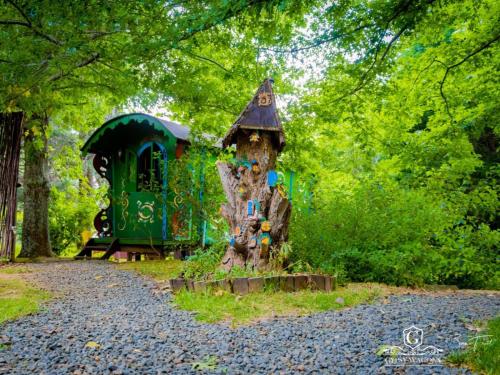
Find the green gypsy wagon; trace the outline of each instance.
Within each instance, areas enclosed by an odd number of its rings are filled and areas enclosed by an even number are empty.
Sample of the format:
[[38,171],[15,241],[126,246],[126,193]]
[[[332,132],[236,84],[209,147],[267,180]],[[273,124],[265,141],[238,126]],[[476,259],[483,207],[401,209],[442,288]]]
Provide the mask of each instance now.
[[[144,254],[148,257],[163,257],[167,251],[188,247],[194,244],[195,240],[206,237],[200,233],[206,226],[193,211],[193,207],[187,201],[185,195],[202,200],[203,191],[195,191],[191,188],[186,191],[170,191],[168,181],[173,178],[184,179],[203,178],[203,170],[196,171],[191,168],[181,171],[172,168],[172,161],[179,159],[189,146],[189,129],[177,123],[164,120],[143,113],[134,113],[118,116],[108,121],[95,131],[82,148],[83,155],[94,154],[93,165],[98,174],[109,182],[109,207],[100,210],[93,221],[98,235],[87,242],[78,256],[91,256],[93,251],[104,251],[103,259],[108,258],[117,252],[128,254],[128,258]],[[195,186],[189,183],[184,186]]]
[[[142,253],[148,258],[161,258],[171,251],[179,258],[196,246],[208,244],[210,237],[207,232],[211,227],[203,214],[204,186],[205,170],[209,167],[215,168],[215,161],[219,147],[212,146],[216,140],[208,135],[203,135],[203,143],[199,137],[196,143],[213,144],[208,147],[197,147],[195,152],[189,140],[190,129],[177,123],[140,113],[133,113],[119,116],[109,120],[93,133],[82,148],[82,155],[94,154],[93,165],[98,174],[108,182],[109,206],[100,210],[94,220],[96,235],[85,243],[77,257],[91,257],[94,250],[104,252],[103,259],[113,256],[139,259]],[[277,171],[277,181],[295,210],[311,210],[313,178],[299,179],[294,171]],[[188,163],[177,163],[187,159],[182,157],[190,147],[190,156],[196,155],[202,162],[195,165]],[[205,201],[214,201],[215,197],[206,197]]]

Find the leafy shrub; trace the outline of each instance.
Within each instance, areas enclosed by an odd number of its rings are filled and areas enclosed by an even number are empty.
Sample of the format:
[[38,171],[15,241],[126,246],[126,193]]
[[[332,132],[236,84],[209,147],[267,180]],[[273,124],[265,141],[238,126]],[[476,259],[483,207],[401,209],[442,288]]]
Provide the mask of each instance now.
[[224,242],[218,242],[206,249],[196,249],[193,255],[189,257],[184,263],[183,272],[184,277],[190,279],[199,279],[209,274],[215,273],[220,263],[225,251],[226,245]]
[[64,253],[70,246],[74,245],[76,250],[81,244],[81,233],[85,230],[91,230],[93,227],[93,219],[95,215],[99,210],[94,198],[79,191],[72,186],[68,186],[63,189],[59,189],[55,187],[51,189],[49,209],[49,229],[52,247],[55,254],[60,255]]
[[315,268],[354,281],[375,281],[398,285],[421,285],[425,283],[442,283],[474,288],[487,287],[498,288],[498,272],[495,263],[495,246],[500,240],[498,231],[493,231],[485,224],[476,229],[469,225],[454,226],[449,222],[455,220],[446,209],[446,205],[425,192],[383,187],[379,185],[361,185],[348,194],[340,192],[330,195],[327,202],[310,213],[296,212],[291,223],[290,237],[293,243],[292,262],[304,261]]
[[500,242],[500,231],[491,230],[486,224],[481,224],[477,229],[470,225],[461,225],[441,234],[438,239],[441,246],[440,251],[442,255],[441,261],[439,265],[440,281],[445,284],[453,284],[469,288],[483,288],[500,289],[500,272],[496,263],[498,252],[498,245]]
[[[195,250],[194,254],[187,259],[183,264],[182,273],[185,278],[192,279],[207,279],[218,280],[227,278],[248,277],[260,275],[266,275],[275,274],[277,271],[259,271],[248,268],[243,268],[235,266],[228,272],[220,268],[221,261],[227,247],[227,241],[220,240],[208,248]],[[283,251],[279,253],[279,256],[285,256],[285,252],[289,251],[291,248],[288,244]]]

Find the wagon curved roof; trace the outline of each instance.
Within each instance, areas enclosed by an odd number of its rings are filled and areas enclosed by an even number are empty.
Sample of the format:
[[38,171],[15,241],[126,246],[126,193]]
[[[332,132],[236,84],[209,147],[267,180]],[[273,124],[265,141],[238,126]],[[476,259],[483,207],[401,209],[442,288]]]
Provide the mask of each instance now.
[[130,137],[146,136],[151,135],[160,137],[164,137],[170,142],[175,143],[176,139],[182,142],[188,142],[190,132],[189,128],[175,122],[165,120],[143,113],[131,113],[117,116],[107,121],[92,134],[81,149],[83,154],[111,151],[114,147],[119,147],[125,141],[130,140]]

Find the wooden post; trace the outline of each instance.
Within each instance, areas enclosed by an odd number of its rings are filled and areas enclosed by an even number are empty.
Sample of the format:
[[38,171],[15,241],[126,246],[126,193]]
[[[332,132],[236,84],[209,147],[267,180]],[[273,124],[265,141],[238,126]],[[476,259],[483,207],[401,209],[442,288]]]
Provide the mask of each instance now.
[[221,208],[221,214],[228,221],[231,232],[231,240],[222,262],[223,267],[228,270],[235,266],[263,269],[268,267],[270,255],[288,238],[288,226],[291,210],[291,206],[281,185],[277,184],[276,162],[277,156],[285,144],[284,133],[277,113],[275,99],[272,89],[272,80],[266,79],[250,102],[224,138],[223,143],[224,148],[236,143],[236,163],[216,163],[227,200]]

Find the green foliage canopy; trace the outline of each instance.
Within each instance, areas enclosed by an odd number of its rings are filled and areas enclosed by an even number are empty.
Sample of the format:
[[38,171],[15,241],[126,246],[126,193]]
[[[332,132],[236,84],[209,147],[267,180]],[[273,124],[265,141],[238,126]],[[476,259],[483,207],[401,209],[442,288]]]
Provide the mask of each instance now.
[[[437,1],[345,1],[245,1],[159,2],[23,2],[7,1],[0,11],[0,73],[4,81],[0,88],[0,100],[4,111],[19,109],[31,112],[53,108],[54,124],[63,129],[77,128],[81,138],[113,107],[158,104],[177,120],[191,126],[195,135],[204,132],[222,136],[265,76],[274,76],[288,144],[280,159],[283,166],[316,183],[312,188],[315,203],[312,212],[295,210],[291,234],[294,260],[356,280],[375,280],[398,284],[451,283],[469,287],[498,287],[499,202],[498,198],[499,70],[499,3],[493,0]],[[54,169],[60,174],[63,164],[55,160]],[[61,151],[54,158],[68,158]]]

